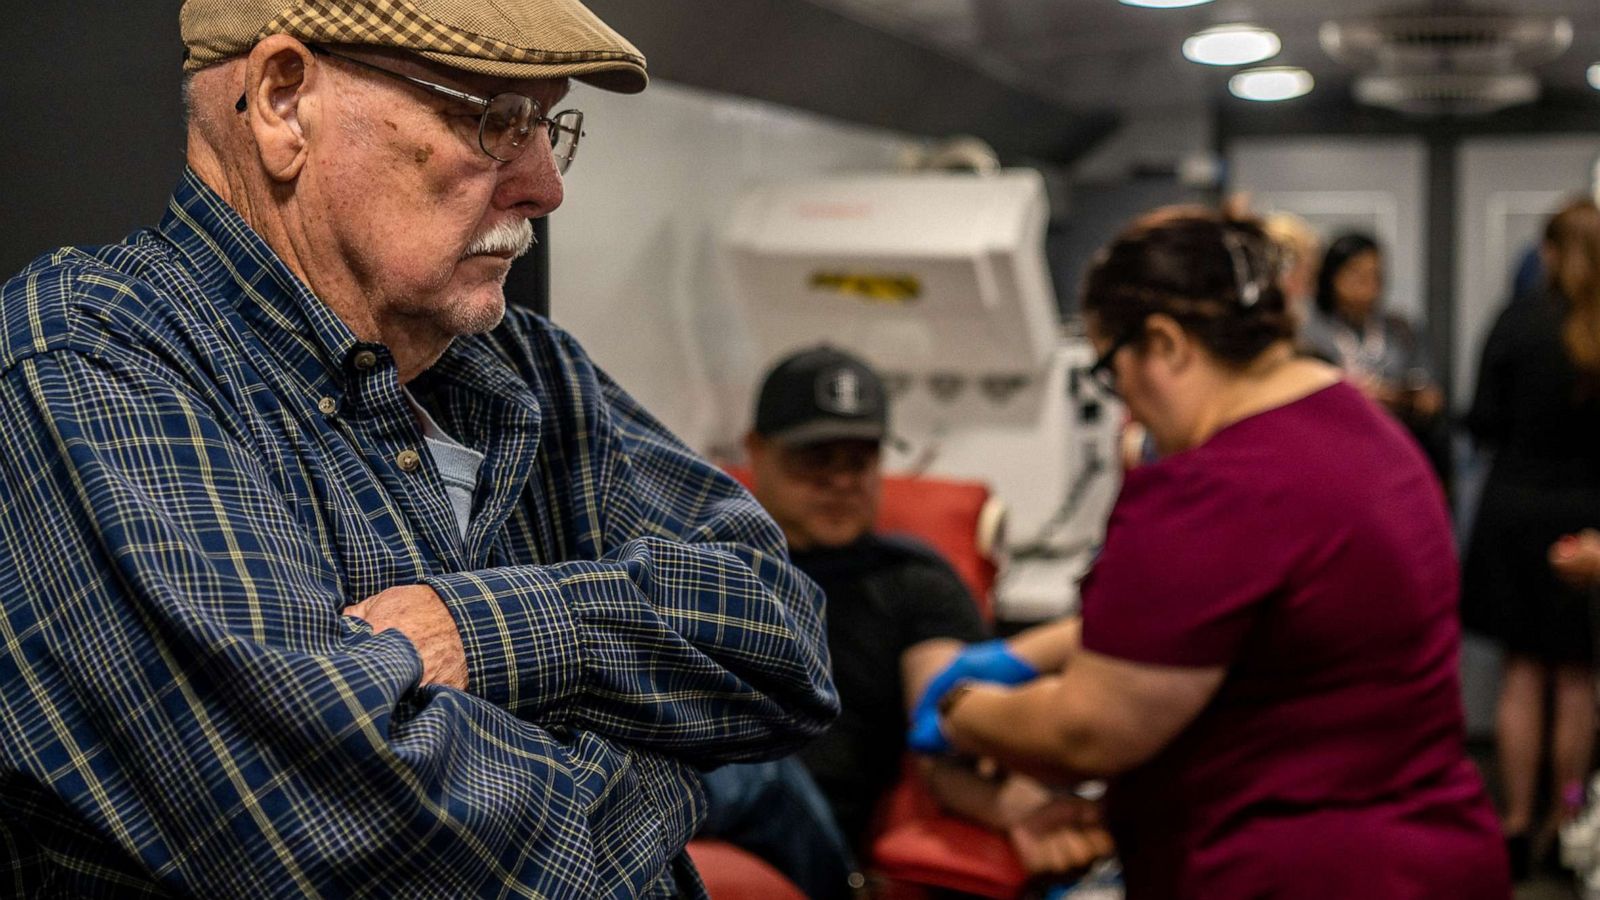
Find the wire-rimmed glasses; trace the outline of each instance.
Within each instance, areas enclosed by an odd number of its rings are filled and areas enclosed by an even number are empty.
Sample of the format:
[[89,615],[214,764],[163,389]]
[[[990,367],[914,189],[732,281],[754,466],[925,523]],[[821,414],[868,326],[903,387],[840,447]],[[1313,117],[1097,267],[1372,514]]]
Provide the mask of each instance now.
[[[583,134],[583,113],[575,109],[567,109],[545,117],[538,101],[516,92],[504,92],[485,98],[399,72],[313,44],[306,44],[313,53],[334,58],[405,81],[415,86],[479,109],[478,141],[481,151],[499,162],[509,162],[519,157],[527,148],[529,138],[541,124],[548,136],[557,170],[564,175],[570,167]],[[246,108],[246,98],[241,96],[235,108],[242,113]]]

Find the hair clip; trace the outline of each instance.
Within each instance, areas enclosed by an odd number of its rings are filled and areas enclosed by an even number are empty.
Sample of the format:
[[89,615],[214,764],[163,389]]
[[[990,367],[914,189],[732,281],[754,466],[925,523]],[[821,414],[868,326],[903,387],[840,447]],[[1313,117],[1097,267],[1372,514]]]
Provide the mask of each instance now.
[[1226,222],[1222,227],[1222,240],[1230,256],[1234,272],[1236,289],[1241,306],[1247,309],[1254,307],[1260,301],[1263,287],[1260,281],[1251,277],[1248,257],[1238,237]]

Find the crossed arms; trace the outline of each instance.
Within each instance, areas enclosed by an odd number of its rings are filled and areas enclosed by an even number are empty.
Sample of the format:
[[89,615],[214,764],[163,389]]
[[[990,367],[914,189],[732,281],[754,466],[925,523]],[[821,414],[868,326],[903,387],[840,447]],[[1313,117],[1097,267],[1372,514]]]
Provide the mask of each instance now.
[[0,425],[8,442],[0,464],[0,732],[1,840],[18,872],[39,864],[77,873],[105,889],[160,883],[173,892],[211,896],[324,895],[463,896],[487,891],[512,896],[579,896],[646,889],[694,829],[699,799],[693,766],[779,754],[826,726],[835,713],[816,588],[786,564],[777,530],[737,488],[714,478],[679,499],[661,479],[703,464],[651,433],[654,424],[618,396],[613,439],[633,483],[600,486],[606,492],[646,491],[660,514],[650,533],[617,543],[596,559],[435,575],[427,579],[459,624],[469,691],[422,686],[423,660],[399,628],[378,632],[341,613],[352,601],[329,553],[274,488],[278,475],[214,410],[214,399],[140,354],[66,343],[23,358],[0,374]]

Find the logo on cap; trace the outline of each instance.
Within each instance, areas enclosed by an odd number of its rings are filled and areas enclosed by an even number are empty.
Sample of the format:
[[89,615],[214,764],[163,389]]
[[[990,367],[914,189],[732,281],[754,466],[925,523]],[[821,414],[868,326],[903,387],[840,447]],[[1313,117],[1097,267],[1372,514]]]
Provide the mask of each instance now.
[[821,381],[817,405],[823,410],[836,415],[851,416],[860,415],[863,411],[862,381],[860,375],[851,368],[840,368],[835,370]]

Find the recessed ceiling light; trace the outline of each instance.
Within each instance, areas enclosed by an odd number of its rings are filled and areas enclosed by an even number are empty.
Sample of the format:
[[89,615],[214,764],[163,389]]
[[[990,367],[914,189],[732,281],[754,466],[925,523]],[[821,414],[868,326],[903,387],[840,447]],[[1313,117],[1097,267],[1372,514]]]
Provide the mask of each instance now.
[[1264,67],[1241,72],[1230,79],[1229,86],[1232,95],[1247,100],[1267,102],[1288,100],[1303,96],[1314,88],[1314,80],[1311,74],[1303,68],[1293,67]]
[[1191,7],[1213,2],[1213,0],[1119,0],[1125,5],[1140,7],[1164,9]]
[[1587,79],[1590,86],[1600,91],[1600,62],[1587,68]]
[[1281,52],[1282,44],[1278,36],[1270,30],[1246,24],[1229,24],[1206,29],[1188,38],[1183,45],[1183,55],[1193,62],[1218,66],[1248,65],[1269,59]]

